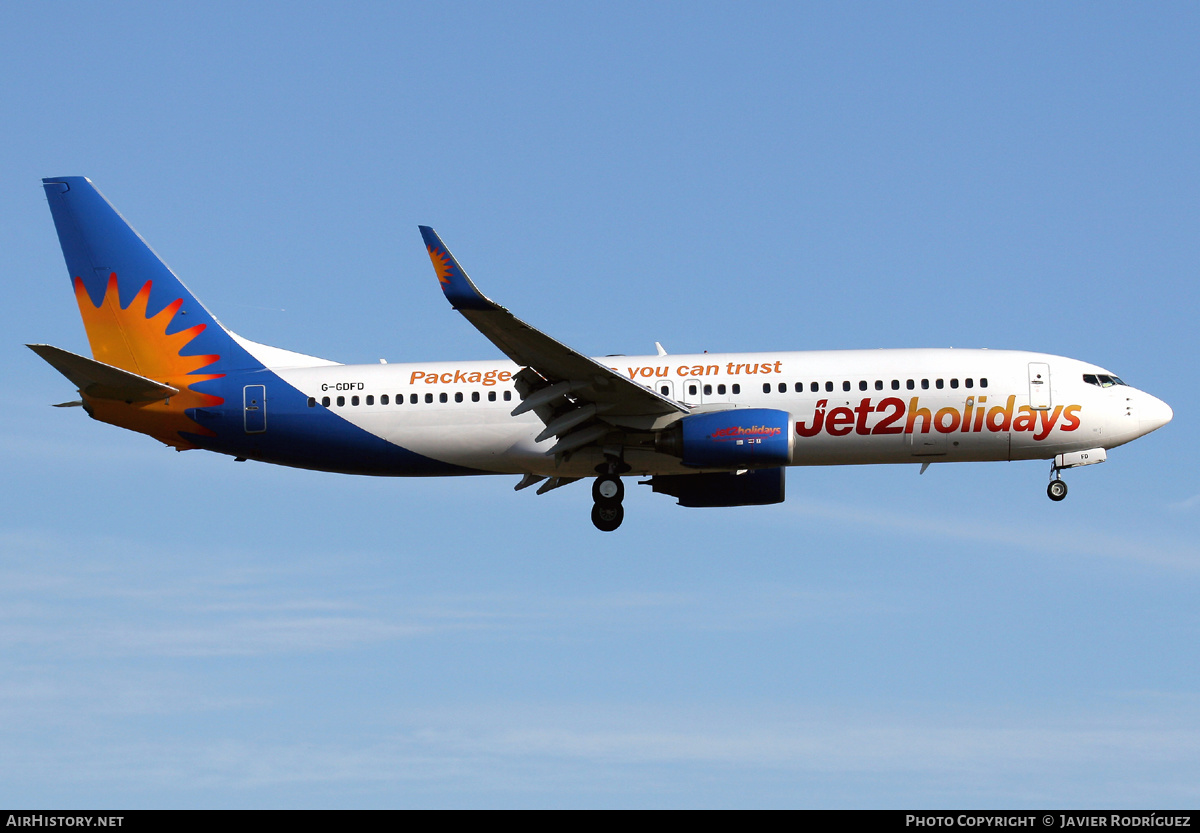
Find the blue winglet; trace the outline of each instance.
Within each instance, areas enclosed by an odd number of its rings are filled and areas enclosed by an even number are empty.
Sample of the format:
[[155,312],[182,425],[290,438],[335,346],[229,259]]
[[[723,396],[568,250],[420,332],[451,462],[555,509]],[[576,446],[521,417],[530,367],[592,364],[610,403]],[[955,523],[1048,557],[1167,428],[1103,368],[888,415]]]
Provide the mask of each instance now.
[[418,226],[423,238],[443,292],[454,308],[461,310],[482,310],[493,309],[496,305],[478,290],[433,229],[427,226]]

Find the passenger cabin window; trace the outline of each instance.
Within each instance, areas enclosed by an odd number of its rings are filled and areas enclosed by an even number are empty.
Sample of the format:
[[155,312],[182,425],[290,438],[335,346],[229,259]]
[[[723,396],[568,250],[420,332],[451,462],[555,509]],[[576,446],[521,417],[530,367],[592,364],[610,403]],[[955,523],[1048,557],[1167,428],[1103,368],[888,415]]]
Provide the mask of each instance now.
[[315,407],[316,403],[316,401],[315,397],[309,397],[307,401],[308,403],[308,407]]
[[988,386],[988,382],[987,378],[981,378],[979,383],[981,388],[987,388]]
[[[418,394],[414,393],[410,395],[410,404],[417,404],[419,400],[418,398]],[[432,401],[432,396],[427,393],[428,401]]]
[[488,391],[488,402],[492,402],[496,401],[496,391]]
[[875,390],[880,391],[884,390],[884,384],[882,380],[875,380]]
[[834,389],[834,385],[832,381],[826,381],[825,386],[826,392],[832,392]]
[[959,380],[956,378],[952,378],[950,381],[950,387],[953,389],[957,389],[959,385]]
[[859,387],[860,391],[866,391],[868,388],[868,383],[864,380],[859,381]]
[[322,398],[321,403],[323,407],[329,407],[331,402],[330,397],[326,396]]
[[811,383],[810,388],[811,392],[815,393],[819,392],[820,388],[820,384],[815,381]]
[[851,383],[847,380],[848,381],[843,381],[843,391],[850,391],[851,389]]
[[725,384],[718,384],[717,389],[718,395],[725,395],[727,390]]
[[456,403],[462,403],[464,398],[462,392],[456,392],[454,396]]
[[937,389],[944,389],[944,380],[940,378],[936,380],[935,385]]
[[665,396],[669,394],[669,387],[665,384],[660,386],[659,393]]
[[369,406],[374,405],[374,395],[368,395],[365,400],[365,404]]
[[504,401],[510,401],[512,397],[512,393],[511,390],[504,390],[503,397]]
[[389,399],[389,395],[385,394],[380,396],[380,405],[388,405],[390,400]]
[[921,388],[924,390],[928,390],[930,386],[928,379],[921,379]]
[[345,404],[345,396],[338,396],[336,402],[338,407],[343,407]]
[[431,404],[433,401],[433,393],[425,393],[425,400],[426,404]]
[[900,390],[900,381],[897,379],[893,379],[891,382],[891,390]]
[[444,392],[439,395],[439,403],[448,403],[448,394]]
[[771,383],[765,383],[762,385],[763,393],[768,395],[771,391]]
[[972,378],[969,377],[965,379],[965,387],[969,389],[972,388],[974,383]]
[[478,391],[474,391],[471,395],[472,402],[480,402],[480,395]]
[[740,388],[740,384],[734,383],[731,387],[732,394],[736,395],[740,394],[741,390]]

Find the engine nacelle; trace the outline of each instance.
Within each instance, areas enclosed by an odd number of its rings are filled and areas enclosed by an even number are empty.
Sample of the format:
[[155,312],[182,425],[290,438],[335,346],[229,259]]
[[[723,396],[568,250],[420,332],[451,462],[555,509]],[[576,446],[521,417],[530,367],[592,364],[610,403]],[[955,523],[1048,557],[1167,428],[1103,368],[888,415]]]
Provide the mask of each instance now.
[[721,411],[688,415],[658,434],[655,450],[680,457],[683,465],[700,468],[746,468],[787,465],[791,462],[794,444],[794,421],[789,412],[773,409],[731,409]]
[[655,475],[649,482],[655,492],[668,494],[677,498],[679,505],[689,507],[722,507],[775,504],[783,501],[785,496],[785,468],[752,469],[741,473],[709,473],[686,475]]

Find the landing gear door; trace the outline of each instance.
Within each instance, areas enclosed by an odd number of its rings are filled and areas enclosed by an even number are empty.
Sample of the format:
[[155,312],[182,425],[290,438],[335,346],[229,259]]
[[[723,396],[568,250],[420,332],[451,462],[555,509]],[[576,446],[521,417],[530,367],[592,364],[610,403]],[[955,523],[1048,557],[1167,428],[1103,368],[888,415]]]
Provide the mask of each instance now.
[[1051,406],[1050,372],[1049,365],[1044,363],[1029,363],[1028,367],[1029,381],[1029,407],[1033,410],[1050,410]]

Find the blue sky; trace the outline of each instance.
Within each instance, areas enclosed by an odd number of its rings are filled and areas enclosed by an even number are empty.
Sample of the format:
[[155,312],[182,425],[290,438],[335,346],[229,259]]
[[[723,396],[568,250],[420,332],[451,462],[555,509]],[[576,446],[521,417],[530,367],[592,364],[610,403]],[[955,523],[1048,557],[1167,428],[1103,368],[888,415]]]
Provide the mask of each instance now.
[[[7,481],[0,528],[0,804],[69,807],[675,807],[1181,807],[1200,798],[1200,564],[1196,370],[1200,12],[1194,4],[354,4],[4,4],[1,8],[0,248],[10,260],[0,452]],[[1174,406],[1171,425],[1070,476],[1070,498],[1050,503],[1044,463],[937,466],[918,479],[915,466],[791,470],[785,505],[693,511],[634,486],[619,533],[594,532],[587,489],[513,493],[514,478],[383,480],[294,471],[163,449],[154,441],[48,407],[75,392],[22,343],[87,349],[39,178],[88,175],[226,325],[252,339],[346,362],[487,358],[498,354],[437,293],[416,224],[434,225],[482,289],[526,320],[590,354],[699,351],[938,346],[1037,349],[1099,363]]]

